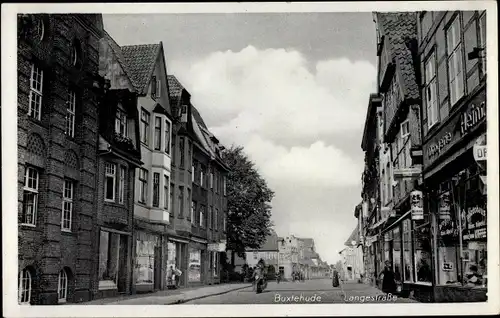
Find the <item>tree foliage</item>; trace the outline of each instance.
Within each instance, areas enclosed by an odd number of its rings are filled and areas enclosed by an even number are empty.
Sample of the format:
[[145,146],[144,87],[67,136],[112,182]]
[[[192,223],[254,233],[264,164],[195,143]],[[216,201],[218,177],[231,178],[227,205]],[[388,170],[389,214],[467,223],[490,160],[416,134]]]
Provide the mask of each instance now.
[[231,170],[228,176],[226,187],[228,200],[227,245],[227,249],[235,252],[242,258],[246,248],[258,248],[265,242],[266,238],[270,233],[270,229],[272,225],[271,218],[271,202],[274,196],[274,192],[268,188],[267,184],[257,170],[254,164],[245,153],[243,147],[233,147],[225,150],[222,154],[224,160]]

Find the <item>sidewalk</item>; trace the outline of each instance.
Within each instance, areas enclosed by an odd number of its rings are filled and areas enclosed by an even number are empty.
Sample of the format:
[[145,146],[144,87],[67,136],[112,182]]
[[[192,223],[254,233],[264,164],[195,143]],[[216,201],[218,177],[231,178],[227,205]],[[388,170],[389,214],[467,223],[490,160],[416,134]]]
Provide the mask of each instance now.
[[128,295],[114,298],[106,298],[87,302],[79,303],[79,305],[161,305],[178,304],[197,299],[223,294],[252,286],[250,283],[230,283],[228,284],[213,285],[171,290],[165,290],[147,294]]

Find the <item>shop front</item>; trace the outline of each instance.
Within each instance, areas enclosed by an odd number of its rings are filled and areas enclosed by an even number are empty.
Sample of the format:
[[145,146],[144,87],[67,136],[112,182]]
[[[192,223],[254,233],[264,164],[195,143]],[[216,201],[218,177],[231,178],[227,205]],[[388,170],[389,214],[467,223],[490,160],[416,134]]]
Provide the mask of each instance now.
[[174,273],[178,270],[180,271],[180,275],[175,276],[175,283],[172,279],[170,282],[166,281],[167,285],[173,286],[173,283],[182,288],[187,286],[187,280],[188,275],[187,266],[187,255],[188,245],[189,241],[170,237],[167,244],[167,274]]
[[467,105],[450,119],[448,124],[430,140],[424,147],[424,180],[428,188],[427,194],[431,213],[436,230],[433,236],[434,265],[435,271],[434,301],[439,302],[457,302],[486,301],[487,283],[487,205],[486,182],[486,115],[485,92],[478,94],[471,103]]
[[208,258],[207,247],[207,243],[200,240],[193,240],[189,242],[188,253],[187,281],[188,285],[200,285],[206,283],[207,275],[207,270],[208,266],[207,262]]
[[163,236],[143,231],[136,231],[135,236],[135,255],[134,278],[135,292],[140,293],[153,291],[162,289],[162,268],[162,237]]

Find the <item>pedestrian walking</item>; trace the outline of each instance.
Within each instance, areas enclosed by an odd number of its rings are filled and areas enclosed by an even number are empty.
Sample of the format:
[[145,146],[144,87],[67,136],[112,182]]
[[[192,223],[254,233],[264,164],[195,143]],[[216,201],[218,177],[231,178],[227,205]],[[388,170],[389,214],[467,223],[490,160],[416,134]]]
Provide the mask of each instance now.
[[339,287],[340,283],[339,278],[339,274],[337,270],[336,269],[333,271],[332,280],[332,286],[335,287]]
[[384,270],[380,273],[379,277],[382,276],[382,291],[385,293],[395,293],[397,289],[395,278],[395,275],[392,269],[390,261],[385,261],[385,265]]

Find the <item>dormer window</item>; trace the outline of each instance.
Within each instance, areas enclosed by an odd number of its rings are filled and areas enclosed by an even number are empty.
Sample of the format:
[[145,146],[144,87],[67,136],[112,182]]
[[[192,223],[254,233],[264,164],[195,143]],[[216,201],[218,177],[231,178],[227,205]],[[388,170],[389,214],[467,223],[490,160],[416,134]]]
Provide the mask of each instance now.
[[155,99],[161,96],[161,83],[159,79],[158,80],[156,76],[152,76],[151,81],[151,96],[154,100]]
[[121,136],[126,137],[127,137],[127,118],[126,113],[123,109],[119,108],[118,108],[116,113],[115,128],[116,133]]

